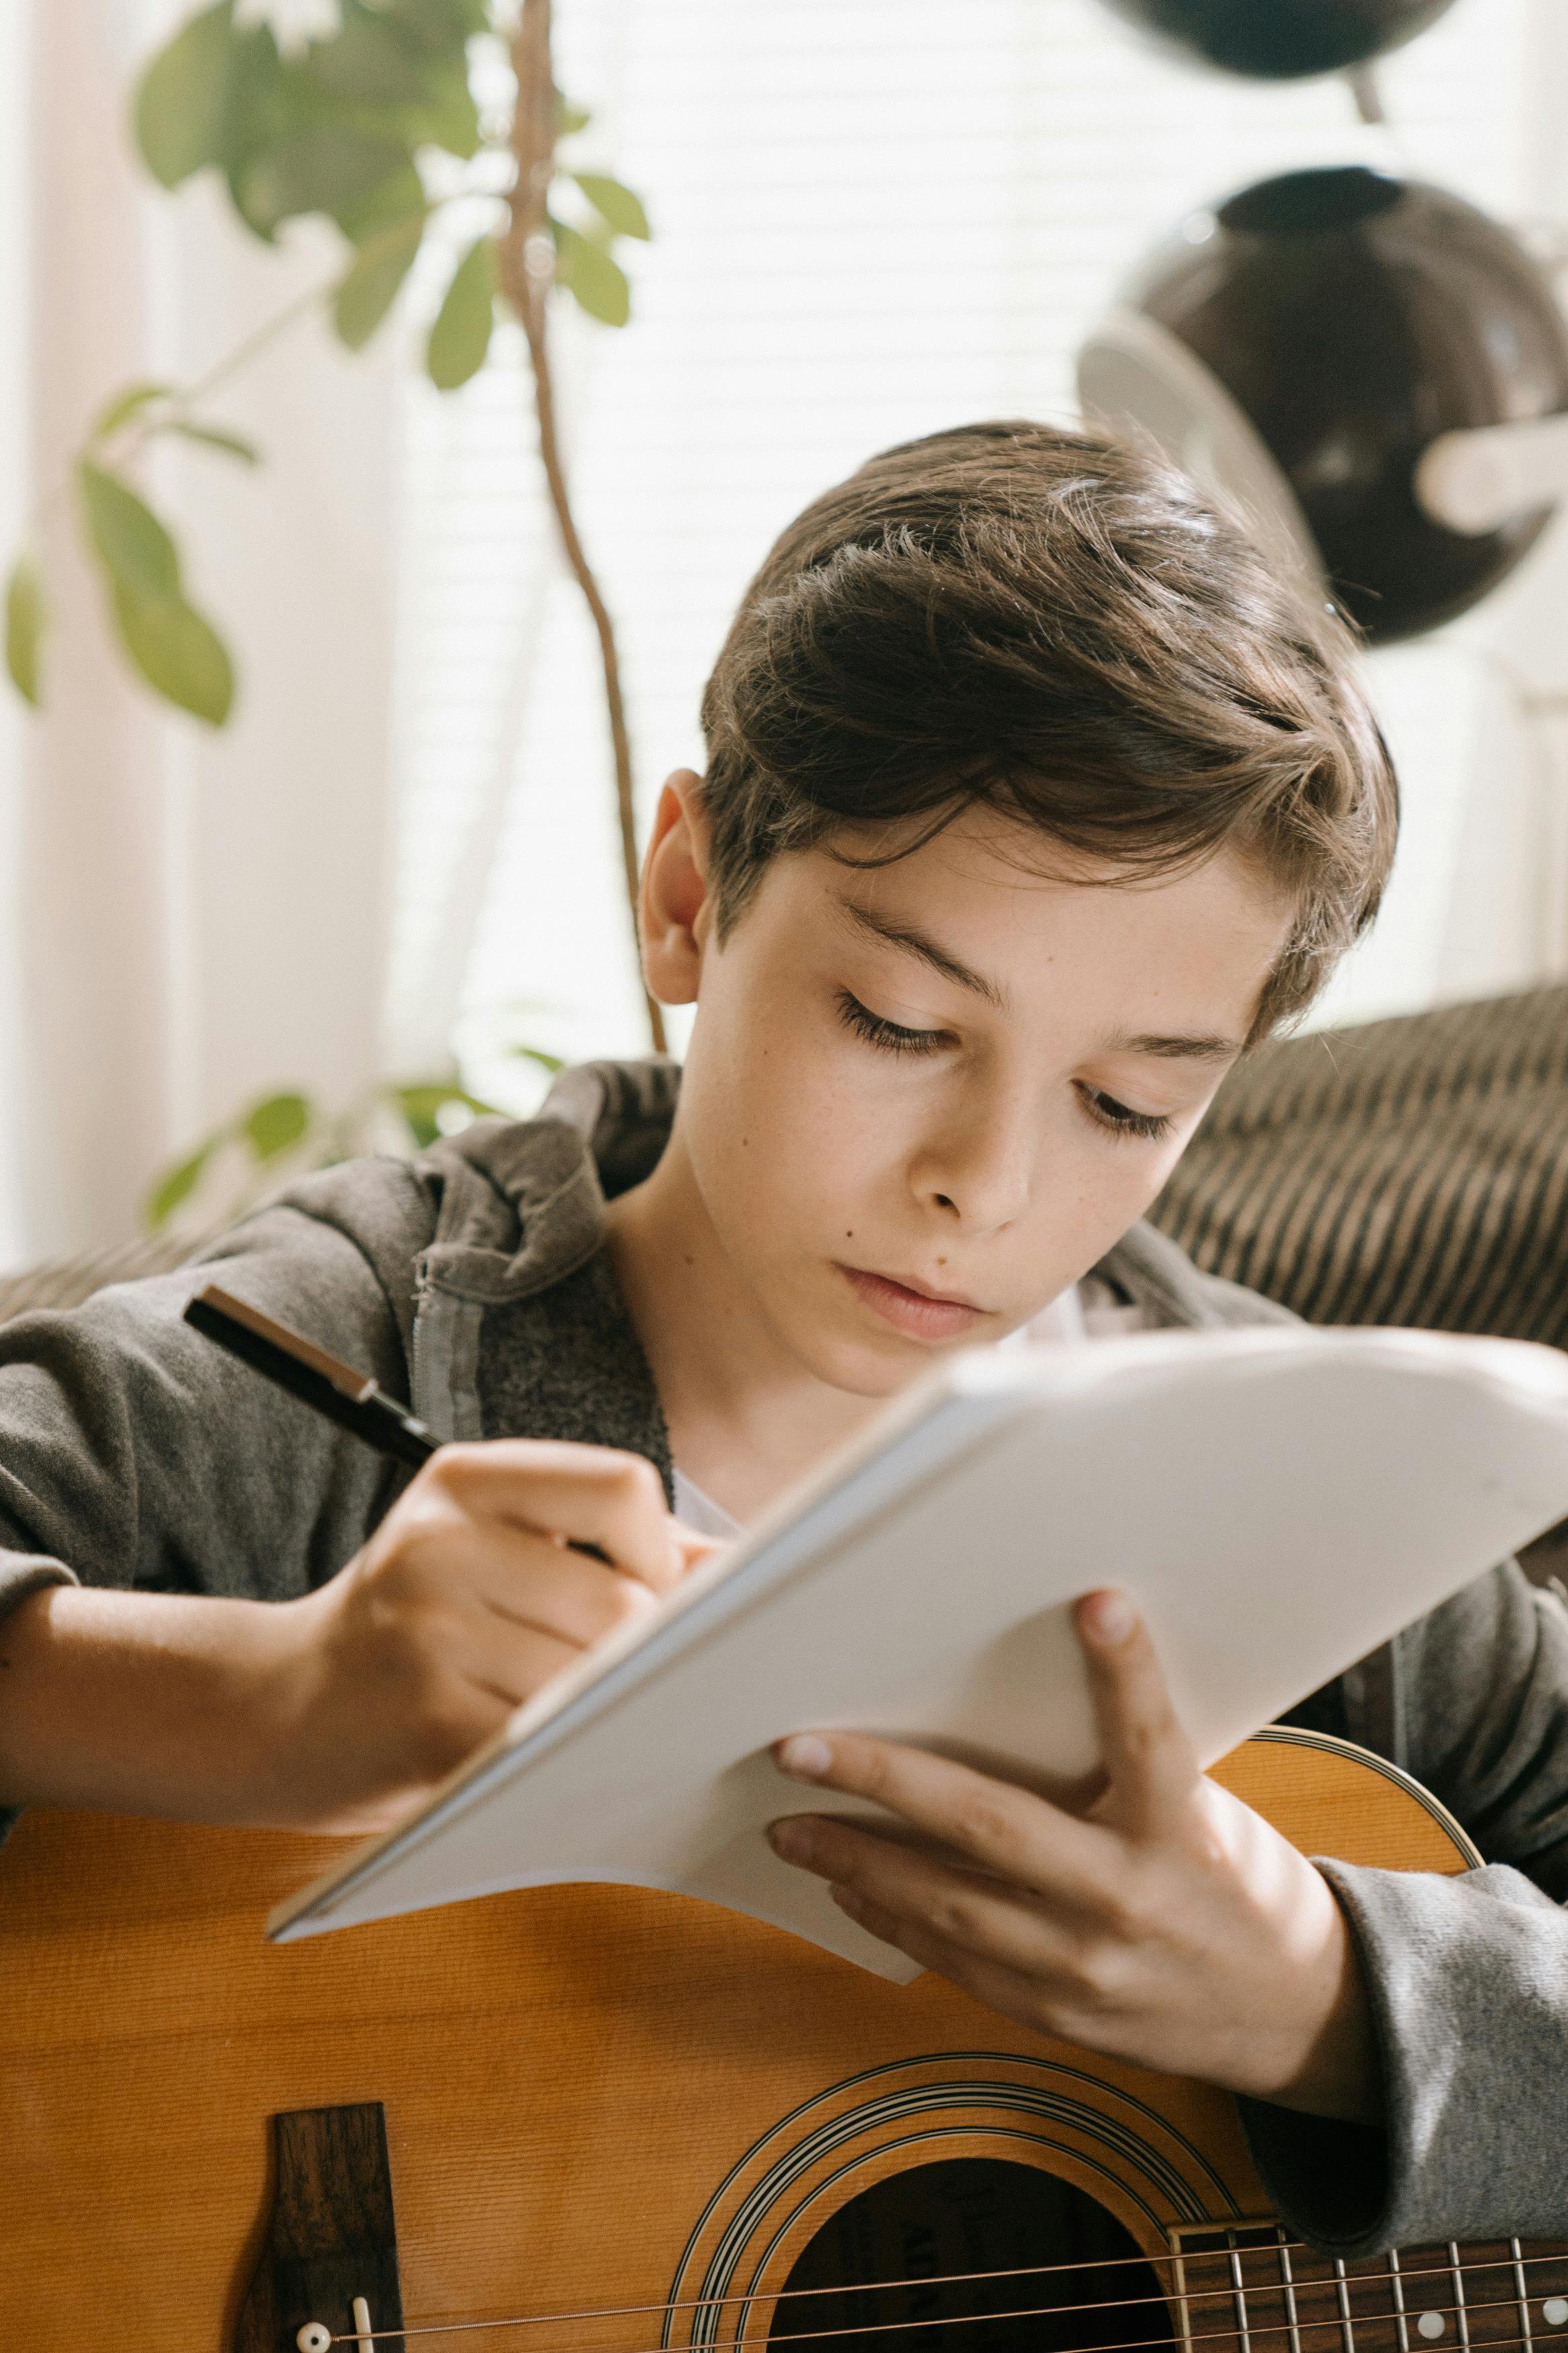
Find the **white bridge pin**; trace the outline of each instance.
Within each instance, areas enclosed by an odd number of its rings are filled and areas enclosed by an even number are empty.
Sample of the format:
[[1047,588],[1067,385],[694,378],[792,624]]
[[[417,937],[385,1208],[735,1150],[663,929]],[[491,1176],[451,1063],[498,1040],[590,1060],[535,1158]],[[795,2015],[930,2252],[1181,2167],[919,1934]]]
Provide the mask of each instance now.
[[1560,2327],[1568,2323],[1568,2300],[1558,2295],[1544,2300],[1542,2307],[1542,2316],[1548,2325],[1553,2327]]
[[1424,2339],[1434,2340],[1444,2336],[1446,2325],[1444,2316],[1440,2312],[1429,2310],[1419,2315],[1416,2325],[1418,2333]]
[[297,2331],[295,2342],[300,2353],[328,2353],[332,2342],[331,2333],[329,2328],[320,2322],[311,2322],[304,2325]]

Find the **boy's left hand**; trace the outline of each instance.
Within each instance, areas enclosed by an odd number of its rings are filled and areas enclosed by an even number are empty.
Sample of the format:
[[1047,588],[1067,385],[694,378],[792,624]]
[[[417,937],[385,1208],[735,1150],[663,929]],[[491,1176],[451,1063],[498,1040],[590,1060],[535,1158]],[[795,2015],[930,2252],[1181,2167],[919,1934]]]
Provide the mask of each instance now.
[[899,1820],[899,1830],[824,1815],[786,1817],[769,1833],[779,1854],[830,1881],[835,1900],[867,1930],[1030,2029],[1138,2063],[1318,2114],[1374,2121],[1380,2113],[1375,2045],[1352,1935],[1325,1878],[1259,1816],[1199,1773],[1146,1631],[1121,1594],[1101,1590],[1078,1603],[1077,1626],[1089,1664],[1108,1778],[1101,1794],[1083,1816],[931,1754],[862,1736],[806,1734],[780,1744],[776,1761],[791,1777],[878,1803]]

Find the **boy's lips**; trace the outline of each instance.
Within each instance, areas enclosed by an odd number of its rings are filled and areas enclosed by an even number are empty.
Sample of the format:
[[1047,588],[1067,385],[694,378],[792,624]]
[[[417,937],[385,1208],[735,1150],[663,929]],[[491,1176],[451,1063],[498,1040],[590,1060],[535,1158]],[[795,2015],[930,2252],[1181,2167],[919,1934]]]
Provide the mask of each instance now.
[[985,1314],[985,1311],[963,1297],[934,1293],[921,1285],[841,1264],[837,1268],[858,1296],[893,1327],[910,1336],[934,1342],[963,1336]]

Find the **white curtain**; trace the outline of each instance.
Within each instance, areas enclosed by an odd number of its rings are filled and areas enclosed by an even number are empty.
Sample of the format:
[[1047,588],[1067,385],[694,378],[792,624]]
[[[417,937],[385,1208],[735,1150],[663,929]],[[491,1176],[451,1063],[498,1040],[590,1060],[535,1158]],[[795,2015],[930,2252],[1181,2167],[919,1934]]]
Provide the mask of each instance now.
[[[25,383],[26,269],[29,194],[26,132],[28,81],[27,19],[16,0],[0,6],[0,545],[12,546],[22,529],[28,506],[27,406]],[[23,1251],[23,1219],[16,1142],[21,1101],[18,967],[16,955],[20,767],[26,731],[23,712],[14,698],[0,690],[0,1102],[6,1109],[0,1148],[0,1265],[16,1263]]]
[[[116,1240],[134,1231],[147,1178],[169,1155],[260,1090],[295,1083],[338,1105],[377,1070],[384,973],[391,650],[390,552],[395,507],[394,353],[350,361],[309,321],[235,380],[221,412],[268,453],[256,475],[197,453],[160,458],[150,487],[178,526],[192,592],[217,617],[238,656],[243,700],[222,734],[165,712],[132,681],[102,629],[98,587],[66,510],[51,514],[43,539],[57,617],[44,718],[5,713],[5,1002],[10,1029],[3,1243],[9,1261]],[[5,16],[7,105],[26,127],[26,220],[13,221],[5,276],[21,295],[25,332],[11,331],[5,406],[7,522],[52,496],[89,417],[126,380],[195,377],[328,269],[330,249],[311,238],[273,255],[237,227],[210,188],[163,196],[132,159],[125,122],[134,59],[184,8],[175,0],[13,0]],[[5,173],[22,176],[9,139]]]

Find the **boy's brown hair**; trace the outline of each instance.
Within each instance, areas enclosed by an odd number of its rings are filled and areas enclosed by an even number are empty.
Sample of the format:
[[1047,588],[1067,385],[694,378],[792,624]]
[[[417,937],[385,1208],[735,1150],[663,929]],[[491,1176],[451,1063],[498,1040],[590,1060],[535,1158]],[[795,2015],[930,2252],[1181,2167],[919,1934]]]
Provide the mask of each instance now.
[[945,432],[884,452],[815,502],[783,534],[745,594],[702,699],[714,893],[721,937],[735,921],[772,858],[885,825],[894,860],[973,804],[991,804],[1070,851],[1109,860],[1130,879],[1175,871],[1228,845],[1254,861],[1294,897],[1298,917],[1256,1011],[1254,1039],[1302,1009],[1376,911],[1395,847],[1398,795],[1388,754],[1356,677],[1356,640],[1340,621],[1279,578],[1242,528],[1164,463],[1137,448],[1027,422],[995,422]]

